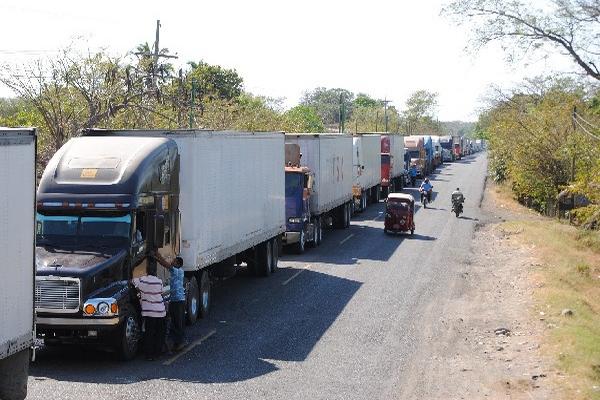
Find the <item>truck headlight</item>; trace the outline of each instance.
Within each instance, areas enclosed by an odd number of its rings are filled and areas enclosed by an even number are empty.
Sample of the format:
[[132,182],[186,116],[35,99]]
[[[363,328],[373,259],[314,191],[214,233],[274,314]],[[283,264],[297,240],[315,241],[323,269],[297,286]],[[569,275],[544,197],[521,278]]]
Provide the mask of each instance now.
[[97,298],[93,299],[90,299],[86,301],[83,308],[84,316],[88,317],[99,316],[116,316],[118,313],[118,307],[117,300],[113,298]]
[[302,222],[302,219],[299,217],[293,217],[288,219],[288,222],[294,224],[298,224]]

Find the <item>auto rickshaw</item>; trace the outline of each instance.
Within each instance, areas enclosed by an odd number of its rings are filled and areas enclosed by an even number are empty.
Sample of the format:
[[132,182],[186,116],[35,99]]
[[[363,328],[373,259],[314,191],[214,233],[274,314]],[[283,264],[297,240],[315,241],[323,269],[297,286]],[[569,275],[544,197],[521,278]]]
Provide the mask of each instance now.
[[386,207],[384,227],[384,233],[393,233],[406,232],[410,231],[411,235],[414,234],[415,227],[414,218],[415,201],[412,195],[400,193],[390,193],[386,200]]

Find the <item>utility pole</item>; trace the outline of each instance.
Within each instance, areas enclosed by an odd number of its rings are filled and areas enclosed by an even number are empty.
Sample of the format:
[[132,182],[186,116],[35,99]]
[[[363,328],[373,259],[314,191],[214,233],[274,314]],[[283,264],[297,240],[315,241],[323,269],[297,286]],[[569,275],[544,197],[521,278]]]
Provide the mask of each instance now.
[[137,55],[147,57],[152,57],[151,79],[152,85],[152,90],[158,90],[157,76],[158,72],[158,64],[160,58],[168,58],[175,59],[179,57],[176,55],[160,54],[159,39],[160,41],[160,20],[156,20],[156,29],[155,36],[154,49],[149,51],[134,53]]
[[383,100],[384,106],[384,117],[385,131],[387,134],[388,130],[388,121],[387,110],[387,106],[390,101],[386,98]]
[[196,91],[196,79],[192,78],[191,99],[189,111],[189,128],[191,129],[193,128],[194,118],[195,97]]

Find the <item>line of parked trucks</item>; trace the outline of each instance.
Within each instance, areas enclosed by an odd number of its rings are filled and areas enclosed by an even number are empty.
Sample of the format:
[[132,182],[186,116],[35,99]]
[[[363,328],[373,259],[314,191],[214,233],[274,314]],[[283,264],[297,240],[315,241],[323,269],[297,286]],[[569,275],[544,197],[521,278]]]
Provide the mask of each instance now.
[[[184,260],[187,322],[191,324],[208,314],[211,304],[211,279],[232,277],[243,264],[253,275],[266,276],[277,271],[279,254],[285,245],[299,253],[321,244],[328,228],[348,229],[352,215],[361,212],[387,194],[401,189],[406,184],[409,165],[416,162],[423,177],[444,161],[445,138],[407,137],[383,134],[312,134],[233,132],[194,130],[87,130],[67,143],[49,160],[35,193],[35,129],[0,129],[0,185],[7,190],[0,191],[0,250],[5,260],[0,267],[12,279],[1,281],[0,297],[4,306],[0,308],[0,399],[24,398],[27,366],[34,336],[46,344],[85,343],[112,347],[124,360],[135,357],[142,330],[138,299],[129,281],[145,273],[148,249],[157,249],[167,260],[179,254]],[[168,297],[168,271],[158,267]],[[460,156],[467,147],[471,144],[460,141]],[[450,148],[456,149],[454,138]]]

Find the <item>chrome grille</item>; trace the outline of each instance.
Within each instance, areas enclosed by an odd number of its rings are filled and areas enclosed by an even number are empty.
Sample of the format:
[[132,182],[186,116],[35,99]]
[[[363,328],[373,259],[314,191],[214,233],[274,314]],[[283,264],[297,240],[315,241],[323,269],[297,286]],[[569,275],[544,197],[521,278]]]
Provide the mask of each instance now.
[[46,277],[37,277],[35,291],[35,303],[37,311],[47,311],[51,312],[62,311],[75,312],[79,311],[80,301],[80,282],[78,279],[70,278]]

